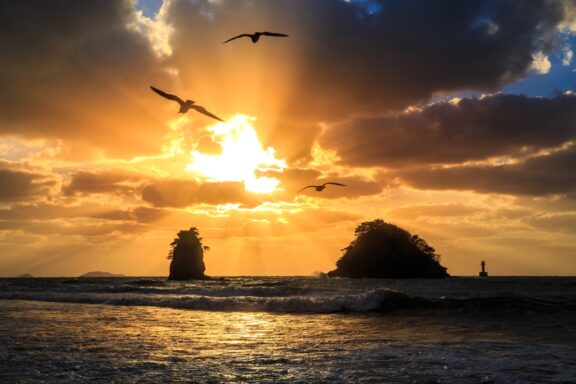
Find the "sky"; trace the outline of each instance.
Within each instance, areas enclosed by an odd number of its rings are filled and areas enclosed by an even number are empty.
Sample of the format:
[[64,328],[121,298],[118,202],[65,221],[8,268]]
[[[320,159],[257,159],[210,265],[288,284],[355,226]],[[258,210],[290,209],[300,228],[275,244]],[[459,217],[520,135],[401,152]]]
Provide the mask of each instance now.
[[[420,236],[434,247],[451,275],[476,275],[484,259],[491,275],[576,275],[576,18],[575,0],[361,0],[21,0],[0,2],[0,275],[75,276],[94,270],[138,276],[167,276],[169,245],[179,230],[196,226],[209,250],[205,255],[207,275],[311,275],[332,270],[360,223],[380,218]],[[178,105],[151,92],[150,86],[193,100],[224,120],[220,122],[193,111],[178,115]],[[247,38],[221,44],[231,36],[258,31],[288,33],[288,38],[263,38],[255,45]],[[319,192],[301,187],[329,181],[346,184]]]

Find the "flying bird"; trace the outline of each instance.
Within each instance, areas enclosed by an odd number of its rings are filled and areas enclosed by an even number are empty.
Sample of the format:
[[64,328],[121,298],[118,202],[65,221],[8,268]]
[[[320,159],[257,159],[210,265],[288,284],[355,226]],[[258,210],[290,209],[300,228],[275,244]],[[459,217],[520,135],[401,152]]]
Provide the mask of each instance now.
[[231,38],[223,42],[223,44],[239,38],[246,37],[250,37],[253,43],[257,43],[261,36],[282,37],[288,37],[288,35],[279,33],[269,32],[256,32],[253,34],[241,34],[237,36]]
[[223,122],[223,120],[213,114],[209,112],[203,107],[199,105],[195,105],[195,101],[189,100],[184,101],[179,97],[175,95],[169,94],[158,89],[150,85],[151,90],[163,97],[177,102],[180,106],[178,113],[185,114],[188,110],[193,109],[200,113],[212,118]]
[[310,185],[303,188],[299,191],[297,192],[299,193],[308,188],[315,188],[316,191],[319,192],[323,191],[326,187],[327,185],[346,186],[346,185],[340,183],[332,182],[327,182],[321,185]]

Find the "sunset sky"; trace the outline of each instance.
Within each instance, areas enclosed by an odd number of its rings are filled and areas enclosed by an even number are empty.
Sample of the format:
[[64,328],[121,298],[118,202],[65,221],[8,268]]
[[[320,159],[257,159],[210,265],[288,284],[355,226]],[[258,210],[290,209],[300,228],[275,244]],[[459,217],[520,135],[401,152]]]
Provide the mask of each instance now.
[[[207,275],[310,275],[331,270],[360,222],[381,218],[425,238],[440,254],[451,275],[477,274],[483,258],[491,275],[576,275],[576,48],[576,0],[456,0],[452,1],[380,0],[12,0],[0,2],[0,275],[71,276],[99,270],[130,275],[167,275],[169,245],[178,230],[196,226],[210,250],[205,256]],[[222,123],[197,113],[177,114],[178,105],[151,92],[150,85],[195,101],[226,121]],[[289,38],[263,38],[256,44],[245,38],[222,45],[223,41],[238,34],[266,30],[288,34]],[[296,193],[304,186],[330,181],[348,185],[317,192]]]

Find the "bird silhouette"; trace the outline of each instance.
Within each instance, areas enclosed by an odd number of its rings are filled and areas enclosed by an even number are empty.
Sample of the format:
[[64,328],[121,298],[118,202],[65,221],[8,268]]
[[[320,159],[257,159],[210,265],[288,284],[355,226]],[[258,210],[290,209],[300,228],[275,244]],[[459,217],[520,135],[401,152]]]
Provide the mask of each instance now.
[[299,193],[308,188],[315,188],[316,191],[319,192],[323,191],[326,187],[327,185],[346,186],[346,185],[340,183],[332,182],[326,182],[326,183],[319,185],[310,185],[303,188],[299,191],[297,192]]
[[241,34],[237,36],[231,38],[223,42],[223,44],[239,38],[246,37],[250,37],[253,43],[257,43],[259,40],[261,36],[282,37],[288,37],[288,35],[279,33],[269,32],[256,32],[253,34]]
[[158,89],[150,85],[151,90],[163,97],[177,102],[180,106],[178,113],[186,113],[188,110],[193,109],[200,113],[212,118],[223,122],[223,120],[213,114],[209,112],[203,107],[195,104],[195,101],[189,100],[183,100],[179,97],[175,95],[169,94]]

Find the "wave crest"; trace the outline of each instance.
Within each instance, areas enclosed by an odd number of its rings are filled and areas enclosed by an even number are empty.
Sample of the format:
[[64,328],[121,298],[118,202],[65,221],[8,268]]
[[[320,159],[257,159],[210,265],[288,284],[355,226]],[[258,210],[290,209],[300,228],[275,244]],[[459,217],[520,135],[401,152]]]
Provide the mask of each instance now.
[[433,299],[410,295],[386,289],[377,289],[355,294],[321,296],[315,295],[296,295],[274,296],[268,291],[260,295],[256,289],[245,288],[238,290],[226,289],[227,295],[221,291],[216,295],[201,295],[196,288],[193,293],[175,295],[171,294],[140,294],[50,292],[0,292],[0,299],[49,301],[56,302],[115,305],[122,306],[148,306],[189,310],[273,312],[296,313],[349,313],[410,311],[419,313],[444,311],[469,312],[487,312],[496,311],[500,313],[537,312],[576,311],[576,302],[554,302],[519,296],[476,297],[463,299]]

